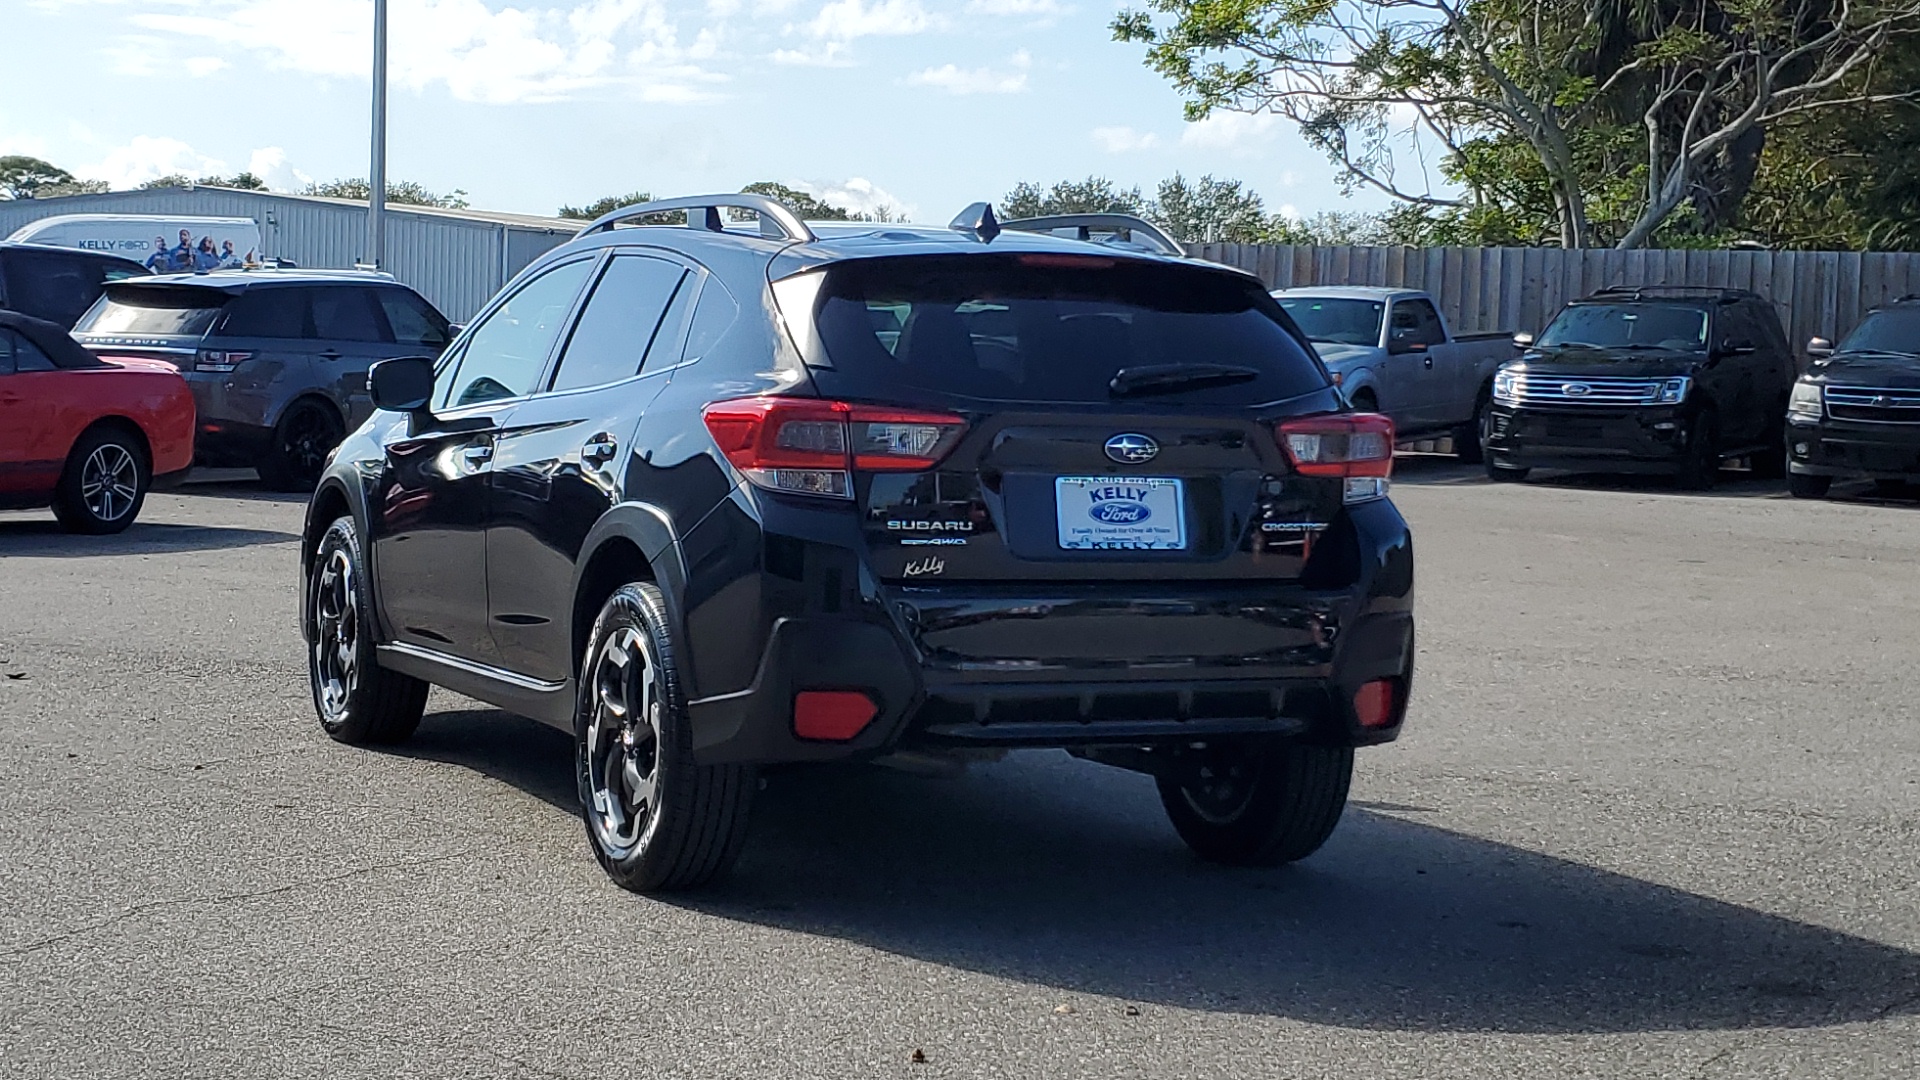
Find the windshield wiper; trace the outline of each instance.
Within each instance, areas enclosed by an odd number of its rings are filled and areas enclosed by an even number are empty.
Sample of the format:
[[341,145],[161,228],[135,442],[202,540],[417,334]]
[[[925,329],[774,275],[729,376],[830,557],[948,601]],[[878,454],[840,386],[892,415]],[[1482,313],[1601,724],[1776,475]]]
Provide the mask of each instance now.
[[1920,353],[1886,349],[1870,348],[1856,348],[1836,351],[1831,356],[1853,356],[1886,357],[1902,359],[1913,359],[1920,357]]
[[1261,373],[1255,369],[1239,366],[1191,363],[1186,364],[1146,365],[1123,368],[1116,372],[1109,384],[1110,396],[1118,397],[1176,392],[1201,388],[1236,384],[1257,379]]

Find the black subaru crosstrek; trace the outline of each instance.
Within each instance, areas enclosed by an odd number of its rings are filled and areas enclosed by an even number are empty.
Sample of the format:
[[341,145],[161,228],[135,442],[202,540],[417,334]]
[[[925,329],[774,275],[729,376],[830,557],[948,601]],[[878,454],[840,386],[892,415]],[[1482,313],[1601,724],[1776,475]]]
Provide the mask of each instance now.
[[1798,369],[1775,310],[1762,296],[1744,290],[1663,286],[1620,286],[1568,304],[1536,339],[1516,337],[1525,352],[1496,371],[1484,437],[1485,469],[1492,480],[1522,481],[1534,466],[1607,473],[1668,473],[1684,488],[1712,487],[1723,460],[1745,457],[1756,474],[1776,478],[1785,470],[1781,436],[1788,395]]
[[1872,479],[1884,489],[1903,490],[1920,480],[1920,297],[1907,297],[1872,312],[1837,346],[1817,338],[1810,344],[1811,368],[1793,388],[1787,415],[1786,447],[1789,455],[1789,491],[1798,498],[1824,497],[1835,479]]
[[948,228],[809,223],[757,195],[660,201],[615,212],[528,267],[454,340],[441,361],[393,358],[372,369],[376,414],[341,445],[310,502],[303,548],[303,612],[314,700],[325,731],[342,742],[398,742],[413,732],[434,683],[571,732],[586,834],[610,877],[636,892],[695,885],[724,868],[740,847],[758,766],[843,759],[965,760],[1025,747],[1056,748],[1154,776],[1176,831],[1205,858],[1267,865],[1302,858],[1321,846],[1343,812],[1355,747],[1395,739],[1405,714],[1413,664],[1413,558],[1408,527],[1385,496],[1394,436],[1385,417],[1350,412],[1299,332],[1253,275],[1184,258],[1145,222],[1120,223],[1128,241],[1061,237],[1075,219],[1000,223],[979,203]]

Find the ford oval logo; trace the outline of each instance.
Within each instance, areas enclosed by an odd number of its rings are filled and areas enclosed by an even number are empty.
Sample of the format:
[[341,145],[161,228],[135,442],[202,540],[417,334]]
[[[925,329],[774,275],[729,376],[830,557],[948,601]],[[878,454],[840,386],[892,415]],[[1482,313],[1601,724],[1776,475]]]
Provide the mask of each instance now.
[[1575,382],[1563,384],[1561,388],[1564,395],[1571,397],[1579,397],[1588,395],[1593,388],[1588,384]]
[[1151,460],[1157,455],[1159,448],[1156,442],[1146,435],[1134,433],[1117,434],[1107,440],[1104,447],[1106,455],[1115,462],[1125,464],[1140,464]]
[[1089,511],[1089,515],[1096,521],[1108,524],[1134,524],[1147,521],[1152,515],[1148,507],[1141,503],[1130,501],[1111,501],[1094,504]]

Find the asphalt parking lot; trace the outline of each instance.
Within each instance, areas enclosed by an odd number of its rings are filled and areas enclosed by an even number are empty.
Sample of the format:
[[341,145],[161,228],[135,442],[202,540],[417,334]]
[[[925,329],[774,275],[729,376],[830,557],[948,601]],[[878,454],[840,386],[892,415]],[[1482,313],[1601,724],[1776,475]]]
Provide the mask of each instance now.
[[1368,1077],[1897,1077],[1920,1069],[1920,503],[1797,500],[1736,475],[1709,496],[1586,478],[1497,486],[1440,459],[1410,459],[1395,493],[1418,538],[1421,655],[1408,733],[1399,745],[1363,752],[1349,817],[1324,851],[1297,868],[1243,873],[1198,863],[1166,824],[1149,780],[1050,754],[1015,757],[950,781],[849,767],[771,777],[739,870],[719,889],[666,903],[624,894],[601,877],[571,807],[570,747],[562,735],[437,691],[417,740],[390,754],[332,745],[312,717],[294,614],[298,503],[225,479],[153,497],[139,525],[116,539],[69,538],[42,515],[0,513],[0,1076]]

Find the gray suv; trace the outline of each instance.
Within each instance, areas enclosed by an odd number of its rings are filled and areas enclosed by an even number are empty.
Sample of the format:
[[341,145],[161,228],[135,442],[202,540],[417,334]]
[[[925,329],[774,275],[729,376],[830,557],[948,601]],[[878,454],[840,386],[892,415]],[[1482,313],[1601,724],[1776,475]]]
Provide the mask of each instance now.
[[166,275],[114,282],[76,325],[73,336],[98,354],[160,358],[178,366],[193,388],[198,412],[195,462],[211,466],[254,466],[269,485],[290,490],[311,489],[332,449],[373,411],[367,390],[367,369],[379,360],[403,356],[438,356],[451,337],[448,320],[420,295],[384,274],[355,271],[266,269]]

